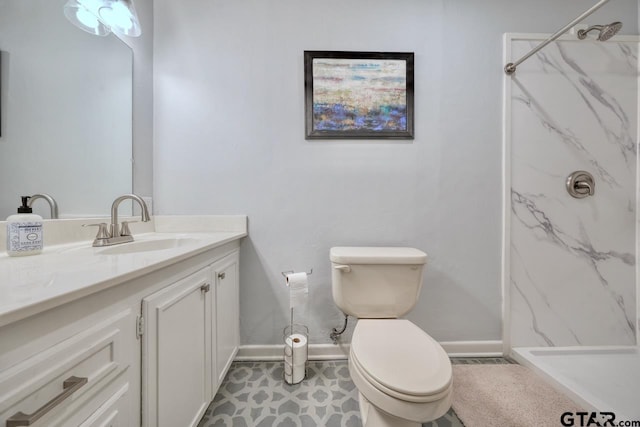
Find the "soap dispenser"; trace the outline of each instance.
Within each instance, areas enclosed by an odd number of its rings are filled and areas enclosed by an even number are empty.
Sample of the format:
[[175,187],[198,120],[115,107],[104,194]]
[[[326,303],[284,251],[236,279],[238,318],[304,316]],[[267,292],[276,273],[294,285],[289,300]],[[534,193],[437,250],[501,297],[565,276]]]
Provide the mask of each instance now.
[[22,196],[22,206],[18,207],[17,214],[7,217],[7,237],[6,248],[9,256],[23,256],[39,254],[43,248],[43,220],[41,216],[32,213],[32,208],[28,206],[29,196]]

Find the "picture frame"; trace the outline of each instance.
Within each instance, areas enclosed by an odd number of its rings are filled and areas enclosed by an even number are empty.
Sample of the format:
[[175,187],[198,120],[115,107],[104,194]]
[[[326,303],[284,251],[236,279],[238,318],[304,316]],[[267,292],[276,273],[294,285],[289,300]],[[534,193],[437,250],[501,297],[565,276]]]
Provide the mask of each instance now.
[[305,127],[306,139],[414,139],[414,52],[304,51],[305,99]]

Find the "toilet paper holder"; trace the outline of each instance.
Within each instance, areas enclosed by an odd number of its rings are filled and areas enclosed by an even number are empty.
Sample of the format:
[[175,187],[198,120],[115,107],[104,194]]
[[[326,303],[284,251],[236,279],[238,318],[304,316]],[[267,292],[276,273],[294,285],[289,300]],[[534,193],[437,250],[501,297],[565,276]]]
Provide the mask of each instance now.
[[[294,270],[287,270],[289,271],[284,271],[280,273],[286,278],[288,274],[291,274],[295,272]],[[310,272],[306,272],[307,275],[309,275],[313,274],[313,268],[311,268]]]
[[[294,310],[292,305],[290,312],[290,324],[283,329],[284,351],[284,361],[283,378],[286,383],[290,385],[300,384],[306,378],[307,372],[308,350],[308,343],[309,331],[307,326],[294,323]],[[296,272],[292,270],[280,272],[289,281],[288,275]],[[313,273],[313,268],[308,272],[304,272],[308,276]],[[298,345],[302,341],[302,348]],[[294,338],[297,334],[299,337]]]

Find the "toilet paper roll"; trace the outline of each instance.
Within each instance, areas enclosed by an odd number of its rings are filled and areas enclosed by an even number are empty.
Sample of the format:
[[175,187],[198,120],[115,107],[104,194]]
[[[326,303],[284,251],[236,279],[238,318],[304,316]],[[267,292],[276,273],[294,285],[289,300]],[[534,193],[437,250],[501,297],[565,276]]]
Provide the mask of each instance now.
[[286,338],[284,351],[285,357],[285,361],[292,365],[296,365],[306,363],[308,356],[308,344],[307,337],[302,334],[292,334]]
[[306,364],[302,363],[303,364],[299,364],[293,365],[286,361],[284,363],[284,374],[292,376],[294,371],[298,371],[301,368],[306,368]]
[[285,362],[285,366],[284,375],[285,381],[289,384],[296,384],[300,382],[305,378],[306,372],[306,364],[295,365],[291,365]]
[[292,309],[295,307],[305,304],[307,300],[308,294],[308,282],[307,275],[304,271],[300,273],[293,273],[287,274],[286,279],[287,286],[289,287],[290,301],[290,308]]

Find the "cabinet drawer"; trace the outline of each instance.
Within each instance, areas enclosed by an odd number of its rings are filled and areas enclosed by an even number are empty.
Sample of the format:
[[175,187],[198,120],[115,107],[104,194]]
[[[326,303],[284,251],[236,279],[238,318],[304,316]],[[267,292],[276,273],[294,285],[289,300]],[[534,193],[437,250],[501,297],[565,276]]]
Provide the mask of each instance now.
[[100,392],[132,364],[132,350],[126,351],[126,334],[134,334],[134,324],[131,320],[132,314],[131,310],[124,310],[108,319],[29,358],[0,372],[0,427],[30,425],[20,420],[31,419],[34,426],[45,426],[49,427],[78,425],[98,409],[106,401]]
[[129,388],[127,383],[115,393],[107,399],[105,403],[101,406],[86,420],[79,427],[117,427],[128,426],[128,418],[127,414],[129,410]]

